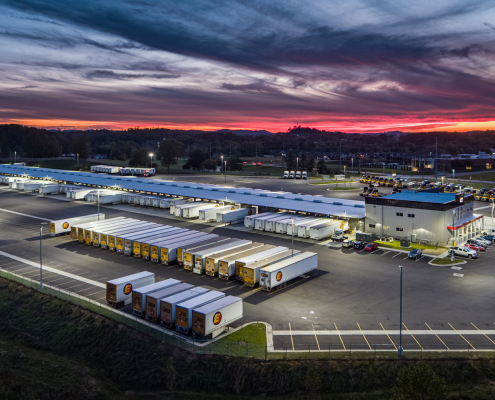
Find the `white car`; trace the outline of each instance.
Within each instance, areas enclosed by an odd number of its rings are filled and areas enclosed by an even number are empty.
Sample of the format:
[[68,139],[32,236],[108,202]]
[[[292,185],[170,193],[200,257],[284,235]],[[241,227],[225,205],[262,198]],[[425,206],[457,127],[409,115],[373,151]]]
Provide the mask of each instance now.
[[477,258],[478,256],[478,252],[474,250],[472,250],[466,247],[450,247],[448,251],[449,255],[453,254],[459,256],[467,257],[471,259],[473,258]]
[[476,237],[475,240],[483,244],[487,245],[491,245],[492,243],[492,241],[485,239],[481,237]]

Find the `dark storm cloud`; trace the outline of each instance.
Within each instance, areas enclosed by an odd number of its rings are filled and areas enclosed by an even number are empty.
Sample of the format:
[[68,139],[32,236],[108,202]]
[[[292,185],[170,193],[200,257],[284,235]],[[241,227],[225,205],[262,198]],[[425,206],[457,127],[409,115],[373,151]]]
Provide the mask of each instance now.
[[[4,0],[9,6],[28,12],[38,13],[50,18],[116,35],[128,41],[150,48],[202,58],[213,59],[245,66],[267,69],[276,69],[289,65],[331,65],[336,64],[373,65],[421,60],[441,56],[451,50],[436,48],[434,37],[420,38],[382,33],[372,33],[355,29],[341,30],[326,26],[313,26],[299,23],[296,11],[281,7],[268,8],[265,12],[276,12],[276,15],[263,15],[253,10],[257,4],[262,9],[261,3],[254,1],[250,8],[241,1],[228,2],[229,9],[247,14],[253,21],[252,25],[242,22],[241,14],[237,16],[238,21],[212,14],[204,2],[191,0],[176,7],[176,1],[139,2],[109,0],[105,1],[87,0],[83,2],[76,0]],[[277,20],[294,25],[297,29],[277,29]],[[226,2],[220,1],[215,4],[220,12],[227,6]],[[272,24],[269,30],[266,23]],[[114,44],[113,49],[119,50]]]
[[89,79],[116,79],[120,80],[135,79],[141,79],[145,78],[150,79],[175,79],[180,77],[180,75],[164,74],[146,74],[124,73],[117,73],[113,71],[107,70],[95,70],[85,74],[85,77]]

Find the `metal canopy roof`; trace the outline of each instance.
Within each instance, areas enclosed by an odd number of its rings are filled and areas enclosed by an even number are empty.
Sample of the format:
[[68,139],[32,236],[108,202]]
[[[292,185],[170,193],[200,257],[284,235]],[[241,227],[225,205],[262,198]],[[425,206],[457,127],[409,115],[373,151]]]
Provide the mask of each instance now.
[[274,208],[300,212],[316,213],[325,215],[360,219],[365,217],[365,203],[361,201],[295,194],[288,192],[275,192],[259,189],[227,187],[225,186],[153,179],[148,179],[104,174],[31,167],[16,165],[0,165],[0,174],[24,175],[30,177],[86,185],[94,185],[112,189],[130,190],[148,192],[166,195],[173,195],[219,201],[226,201],[240,204]]

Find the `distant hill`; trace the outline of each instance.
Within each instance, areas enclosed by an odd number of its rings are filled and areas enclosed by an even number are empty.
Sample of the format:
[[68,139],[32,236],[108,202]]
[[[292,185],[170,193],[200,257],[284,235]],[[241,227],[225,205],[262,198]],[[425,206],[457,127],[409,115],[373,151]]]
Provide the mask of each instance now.
[[234,133],[238,135],[245,136],[249,135],[253,136],[266,135],[274,135],[274,133],[264,130],[255,130],[257,131],[249,130],[235,130],[225,129],[221,129],[214,132],[221,132],[223,133],[230,132]]

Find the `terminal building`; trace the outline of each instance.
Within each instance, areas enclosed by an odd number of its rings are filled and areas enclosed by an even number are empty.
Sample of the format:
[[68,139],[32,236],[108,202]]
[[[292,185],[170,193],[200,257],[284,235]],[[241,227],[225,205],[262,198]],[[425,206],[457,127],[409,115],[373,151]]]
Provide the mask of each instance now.
[[474,196],[461,193],[444,193],[436,189],[422,191],[404,191],[378,198],[370,197],[365,198],[366,215],[365,220],[365,232],[373,233],[379,238],[409,239],[413,242],[444,245],[458,245],[475,236],[480,234],[484,228],[483,215],[474,215]]

